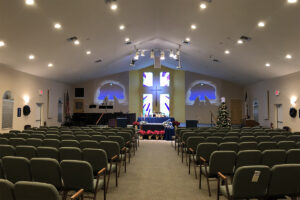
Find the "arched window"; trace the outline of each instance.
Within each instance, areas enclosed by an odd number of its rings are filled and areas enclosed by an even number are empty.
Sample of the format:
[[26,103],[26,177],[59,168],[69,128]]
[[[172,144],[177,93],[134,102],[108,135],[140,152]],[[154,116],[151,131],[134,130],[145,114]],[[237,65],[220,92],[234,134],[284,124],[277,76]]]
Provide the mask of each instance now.
[[206,81],[195,81],[188,90],[187,92],[186,99],[186,104],[189,105],[193,105],[197,99],[201,102],[209,101],[211,103],[217,103],[217,97],[216,86],[210,82]]
[[114,99],[116,98],[120,104],[126,104],[127,102],[127,100],[125,90],[125,86],[119,82],[111,80],[107,80],[107,81],[102,82],[100,86],[97,90],[95,94],[95,103],[100,104],[107,103],[111,104],[114,103]]
[[11,128],[12,128],[13,124],[13,112],[14,102],[11,91],[6,91],[3,96],[2,101],[2,129]]

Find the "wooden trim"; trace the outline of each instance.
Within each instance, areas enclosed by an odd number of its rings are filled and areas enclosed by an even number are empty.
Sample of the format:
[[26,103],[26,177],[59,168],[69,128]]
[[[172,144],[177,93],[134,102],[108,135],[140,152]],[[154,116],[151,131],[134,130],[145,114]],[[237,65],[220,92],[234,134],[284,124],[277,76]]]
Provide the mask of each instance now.
[[79,198],[80,196],[83,197],[84,189],[81,189],[78,191],[73,195],[72,194],[71,200],[74,200]]

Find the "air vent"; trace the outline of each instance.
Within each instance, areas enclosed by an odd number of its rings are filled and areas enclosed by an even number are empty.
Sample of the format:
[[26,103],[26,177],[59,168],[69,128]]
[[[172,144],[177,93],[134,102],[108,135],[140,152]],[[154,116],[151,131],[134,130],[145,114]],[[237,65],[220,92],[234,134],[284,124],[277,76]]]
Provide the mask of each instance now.
[[253,38],[246,36],[242,35],[240,38],[241,40],[245,41],[249,41]]
[[72,42],[78,40],[78,37],[74,36],[66,39],[68,40],[66,41]]
[[99,59],[95,61],[95,63],[99,63],[102,62],[102,59]]
[[219,63],[220,61],[217,59],[213,59],[213,62],[215,62]]

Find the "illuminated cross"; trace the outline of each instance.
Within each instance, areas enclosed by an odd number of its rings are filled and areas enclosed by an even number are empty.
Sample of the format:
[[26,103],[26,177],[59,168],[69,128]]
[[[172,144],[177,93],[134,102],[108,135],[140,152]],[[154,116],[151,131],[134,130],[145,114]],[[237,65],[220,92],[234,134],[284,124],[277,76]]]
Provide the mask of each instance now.
[[158,92],[163,90],[157,88],[157,85],[156,88],[153,90],[150,91],[155,91],[155,96],[156,94],[155,100],[155,104],[157,108],[158,98]]

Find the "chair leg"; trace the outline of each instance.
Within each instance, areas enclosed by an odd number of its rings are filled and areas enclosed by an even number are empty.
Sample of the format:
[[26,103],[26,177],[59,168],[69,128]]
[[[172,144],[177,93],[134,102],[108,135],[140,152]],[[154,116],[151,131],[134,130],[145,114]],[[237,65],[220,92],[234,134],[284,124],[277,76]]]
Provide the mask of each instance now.
[[186,159],[186,165],[188,165],[188,161],[187,156],[188,158],[188,152],[186,151],[185,153],[186,157],[185,155]]
[[[119,161],[121,162],[116,163],[116,165],[119,164],[119,170],[116,171],[118,171],[118,175],[117,173],[118,177],[120,177],[120,174],[122,166],[122,162],[125,162],[121,160]],[[121,157],[122,159],[122,156]]]
[[125,152],[124,164],[125,174],[127,170],[127,154]]
[[188,161],[189,174],[190,176],[190,172],[191,162],[191,158],[190,155]]
[[118,163],[116,163],[116,170],[115,174],[116,178],[116,187],[118,187]]
[[220,179],[218,176],[217,185],[217,200],[219,200],[220,192]]
[[66,200],[68,191],[63,191],[63,193],[62,200]]
[[209,196],[211,196],[210,186],[209,181],[208,175],[206,178],[207,179],[207,183]]
[[199,179],[199,189],[201,189],[201,185],[202,171],[201,166],[200,164],[200,168]]
[[106,174],[104,174],[104,200],[106,200],[107,189],[106,188]]
[[196,165],[196,161],[194,161],[194,169],[195,177],[197,180],[197,172]]
[[112,165],[112,163],[110,163],[110,170],[109,171],[107,183],[106,192],[108,192],[109,185],[111,173]]
[[182,160],[182,164],[183,162],[183,144],[181,147]]

